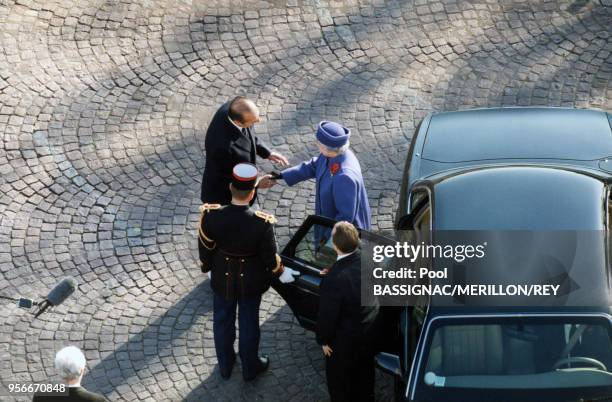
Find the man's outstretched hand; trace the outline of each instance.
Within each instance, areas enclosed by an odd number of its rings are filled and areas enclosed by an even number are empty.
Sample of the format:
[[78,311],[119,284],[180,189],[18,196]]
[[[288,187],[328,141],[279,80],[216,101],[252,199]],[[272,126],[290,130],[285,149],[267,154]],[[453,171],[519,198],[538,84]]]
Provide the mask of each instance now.
[[280,166],[280,167],[284,167],[289,166],[289,162],[287,158],[281,154],[277,152],[271,152],[268,158],[270,161]]
[[257,188],[261,189],[265,189],[269,188],[273,186],[277,183],[272,177],[272,175],[268,174],[261,176],[258,180],[257,184]]

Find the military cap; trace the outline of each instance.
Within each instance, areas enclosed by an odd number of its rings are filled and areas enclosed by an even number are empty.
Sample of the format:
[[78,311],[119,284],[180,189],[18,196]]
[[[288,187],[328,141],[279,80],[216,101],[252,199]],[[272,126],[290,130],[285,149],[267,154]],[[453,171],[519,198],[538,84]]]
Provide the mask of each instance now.
[[235,165],[232,172],[232,185],[235,189],[240,190],[253,190],[256,186],[258,175],[258,170],[256,166],[250,163],[240,163]]

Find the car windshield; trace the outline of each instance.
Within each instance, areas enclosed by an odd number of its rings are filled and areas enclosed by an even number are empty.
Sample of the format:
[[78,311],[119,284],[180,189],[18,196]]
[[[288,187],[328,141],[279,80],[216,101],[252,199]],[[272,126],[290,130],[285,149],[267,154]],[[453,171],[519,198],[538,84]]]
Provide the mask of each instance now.
[[416,387],[416,401],[456,401],[481,400],[485,394],[487,400],[506,401],[528,401],[549,400],[562,401],[587,400],[604,396],[612,396],[612,332],[610,322],[605,316],[586,315],[561,317],[533,316],[529,317],[445,318],[435,319],[428,330],[423,357],[420,363]]

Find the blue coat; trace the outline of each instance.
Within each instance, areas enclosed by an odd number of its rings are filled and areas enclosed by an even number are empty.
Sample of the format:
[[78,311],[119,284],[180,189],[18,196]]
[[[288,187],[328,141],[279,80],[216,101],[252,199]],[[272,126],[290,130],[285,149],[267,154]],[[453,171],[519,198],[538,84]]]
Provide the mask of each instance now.
[[[321,154],[296,166],[285,169],[282,173],[282,177],[289,186],[308,179],[316,178],[316,191],[315,214],[331,218],[340,221],[347,221],[362,229],[371,230],[371,212],[359,162],[351,150],[347,150],[345,153],[332,158],[327,158]],[[332,175],[332,169],[336,171]]]

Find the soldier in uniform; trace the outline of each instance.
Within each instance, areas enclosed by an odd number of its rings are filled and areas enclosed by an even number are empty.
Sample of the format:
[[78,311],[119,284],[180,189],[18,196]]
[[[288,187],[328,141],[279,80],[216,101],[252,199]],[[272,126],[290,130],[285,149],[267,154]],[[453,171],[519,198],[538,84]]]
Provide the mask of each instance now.
[[257,169],[253,164],[239,163],[233,169],[230,187],[232,198],[230,205],[204,204],[201,208],[199,231],[199,249],[203,272],[209,272],[214,297],[213,306],[213,326],[215,347],[221,375],[225,379],[230,378],[235,358],[234,350],[236,309],[239,308],[239,324],[240,330],[239,351],[243,372],[243,378],[247,381],[254,379],[258,374],[267,369],[269,362],[267,356],[259,356],[258,349],[260,336],[259,323],[259,310],[262,294],[267,291],[274,277],[278,277],[282,283],[290,283],[299,272],[284,267],[278,254],[273,225],[277,222],[273,215],[251,209],[249,204],[254,196],[258,173]]

